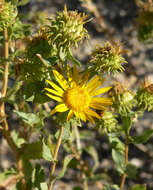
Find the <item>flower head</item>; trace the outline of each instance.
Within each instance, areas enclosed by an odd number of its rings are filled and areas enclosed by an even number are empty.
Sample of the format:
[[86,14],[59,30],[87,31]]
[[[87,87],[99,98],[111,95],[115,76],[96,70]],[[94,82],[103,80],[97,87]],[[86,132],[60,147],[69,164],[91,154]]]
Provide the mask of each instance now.
[[48,30],[48,34],[49,38],[54,45],[58,48],[62,47],[63,49],[67,49],[73,46],[77,46],[78,42],[82,41],[84,38],[88,37],[88,33],[86,29],[85,29],[83,25],[85,24],[87,16],[83,13],[79,13],[76,11],[67,11],[66,5],[63,12],[58,12],[56,17],[53,19],[51,19],[51,22]]
[[10,3],[12,2],[6,2],[3,0],[1,0],[0,5],[0,29],[5,27],[9,27],[11,25],[15,22],[15,19],[17,15],[17,8],[12,4]]
[[77,118],[84,120],[82,121],[87,121],[88,119],[91,123],[95,123],[93,117],[100,119],[100,115],[95,111],[98,110],[106,110],[107,106],[111,105],[113,103],[112,102],[111,98],[101,97],[96,97],[99,95],[108,91],[111,87],[108,87],[100,88],[101,85],[104,81],[104,77],[102,80],[99,75],[95,77],[88,82],[88,76],[86,76],[80,77],[80,76],[75,64],[73,70],[73,74],[70,68],[68,66],[68,80],[65,79],[58,71],[54,70],[53,71],[55,77],[60,86],[57,85],[51,81],[46,80],[51,86],[53,88],[46,88],[44,89],[50,93],[46,93],[50,98],[55,100],[59,102],[59,104],[52,110],[51,115],[57,112],[62,112],[69,111],[67,118],[67,120],[70,120],[74,114]]
[[138,109],[142,110],[146,110],[150,111],[153,110],[153,84],[151,84],[151,82],[149,80],[145,79],[141,86],[138,90],[135,97],[138,103]]
[[114,74],[119,72],[117,71],[123,71],[124,69],[122,65],[120,64],[125,63],[127,63],[125,59],[121,56],[121,54],[126,52],[126,50],[121,50],[121,48],[120,48],[122,44],[118,43],[115,43],[114,47],[110,42],[106,42],[104,45],[104,46],[97,47],[95,51],[91,54],[92,58],[90,62],[91,64],[91,70],[93,70],[100,74],[104,74],[102,73],[107,72],[108,74],[112,73]]
[[141,41],[150,43],[151,42],[152,44],[153,40],[153,3],[149,2],[145,2],[147,3],[142,3],[142,4],[139,11],[139,15],[137,19],[138,23],[138,39]]
[[128,116],[126,115],[131,114],[133,113],[132,108],[134,107],[135,103],[134,95],[131,91],[127,89],[128,88],[119,82],[116,82],[113,86],[109,94],[110,94],[111,97],[112,95],[113,102],[112,107],[114,108],[116,112],[123,116]]

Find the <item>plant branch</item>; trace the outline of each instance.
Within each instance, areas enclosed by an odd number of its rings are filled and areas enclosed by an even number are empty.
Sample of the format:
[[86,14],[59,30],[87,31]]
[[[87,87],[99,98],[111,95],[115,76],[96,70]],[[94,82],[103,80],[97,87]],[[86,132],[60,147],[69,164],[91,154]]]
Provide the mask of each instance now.
[[[125,164],[128,164],[128,137],[126,137],[125,148]],[[124,187],[126,178],[126,174],[124,173],[122,176],[121,180],[120,189],[123,190],[124,190]]]
[[58,155],[59,150],[62,140],[63,132],[64,128],[63,125],[60,129],[60,130],[57,143],[55,149],[53,159],[54,160],[52,164],[50,175],[49,187],[48,190],[52,190],[53,186],[52,180],[54,179],[54,174],[56,166],[56,162]]

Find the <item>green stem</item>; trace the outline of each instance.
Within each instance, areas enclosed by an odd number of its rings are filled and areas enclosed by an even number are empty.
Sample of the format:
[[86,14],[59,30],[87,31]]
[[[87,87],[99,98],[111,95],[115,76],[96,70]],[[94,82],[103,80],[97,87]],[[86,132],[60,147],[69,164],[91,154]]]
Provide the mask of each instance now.
[[63,125],[60,129],[60,130],[57,143],[55,149],[53,158],[54,162],[52,164],[50,175],[49,187],[48,190],[52,190],[53,188],[53,183],[52,182],[54,178],[54,174],[56,166],[56,162],[55,162],[57,159],[59,150],[62,140],[63,132],[64,128]]
[[[128,137],[126,137],[125,148],[125,164],[128,164]],[[122,176],[121,180],[120,189],[123,190],[124,190],[124,187],[126,178],[126,174],[124,173]]]

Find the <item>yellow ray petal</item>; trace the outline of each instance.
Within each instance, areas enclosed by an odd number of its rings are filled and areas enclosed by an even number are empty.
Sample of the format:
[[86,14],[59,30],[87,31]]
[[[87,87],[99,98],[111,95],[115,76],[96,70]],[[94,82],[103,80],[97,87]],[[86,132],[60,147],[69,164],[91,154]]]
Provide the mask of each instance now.
[[89,107],[93,108],[97,110],[106,110],[106,107],[104,105],[95,103],[90,103]]
[[84,87],[86,84],[88,80],[89,76],[89,74],[87,74],[87,76],[86,74],[80,84],[80,87]]
[[63,93],[65,92],[61,89],[63,88],[61,88],[51,81],[47,80],[46,80],[53,88],[59,92]]
[[86,86],[87,89],[89,93],[90,93],[96,89],[101,86],[105,79],[104,78],[102,79],[98,76],[95,77],[89,81],[89,82]]
[[53,73],[56,79],[60,85],[65,91],[69,86],[66,80],[65,79],[58,71],[54,70],[53,69]]
[[57,112],[55,108],[51,111],[50,115],[51,114],[52,115],[56,113]]
[[80,116],[78,112],[74,111],[75,116],[79,119],[80,119]]
[[96,96],[106,92],[110,90],[112,87],[106,87],[99,89],[95,91],[93,91],[89,94],[92,96]]
[[67,121],[69,121],[72,117],[74,113],[72,110],[70,110],[67,117]]
[[86,115],[87,120],[91,122],[93,125],[95,123],[94,119],[89,115]]
[[60,97],[54,96],[48,93],[45,94],[50,97],[50,98],[55,100],[59,102],[63,102],[63,101]]
[[79,113],[81,119],[85,122],[86,122],[87,118],[86,120],[86,115],[83,113]]
[[46,88],[44,89],[51,93],[57,96],[58,96],[62,97],[63,95],[63,93],[59,92],[49,88]]
[[95,117],[99,119],[100,119],[100,116],[94,111],[90,109],[87,109],[85,112],[87,115]]
[[57,111],[55,112],[64,112],[68,110],[69,109],[63,102],[62,104],[58,104],[54,109]]
[[98,97],[93,98],[91,99],[91,103],[100,104],[104,106],[107,106],[112,105],[112,99],[110,98]]

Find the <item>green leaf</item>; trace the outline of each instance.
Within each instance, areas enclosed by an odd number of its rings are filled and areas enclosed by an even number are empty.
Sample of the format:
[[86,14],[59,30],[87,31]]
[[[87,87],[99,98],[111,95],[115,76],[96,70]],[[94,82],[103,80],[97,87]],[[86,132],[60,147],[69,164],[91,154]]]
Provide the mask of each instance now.
[[52,161],[53,159],[53,155],[52,157],[51,151],[48,145],[46,144],[45,143],[43,138],[42,140],[42,158],[48,161]]
[[133,179],[135,179],[136,178],[137,168],[136,166],[130,163],[129,162],[126,166],[125,172],[128,176],[129,177]]
[[132,120],[130,116],[126,116],[128,117],[122,117],[123,127],[124,130],[126,135],[128,136],[129,134],[129,132],[131,128],[132,124]]
[[120,190],[120,188],[116,185],[111,185],[105,184],[104,186],[104,190]]
[[21,87],[23,83],[22,81],[18,81],[18,80],[14,83],[13,87],[9,88],[8,92],[7,93],[7,100],[10,102],[14,102],[16,99],[16,94],[19,90]]
[[20,2],[19,0],[18,6],[23,6],[30,2],[30,0],[21,0]]
[[124,145],[117,136],[110,134],[109,133],[108,138],[109,142],[111,146],[111,148],[121,152],[124,153],[125,147]]
[[146,185],[142,184],[137,184],[135,185],[128,190],[146,190]]
[[23,162],[23,170],[26,180],[26,181],[31,180],[32,173],[33,169],[31,162],[28,160],[23,158],[22,160]]
[[40,122],[40,120],[38,116],[36,114],[32,113],[27,113],[14,110],[14,111],[23,121],[31,126],[39,122]]
[[3,181],[7,179],[8,178],[13,175],[17,175],[17,171],[15,167],[13,165],[12,167],[6,170],[1,173],[0,174],[0,181]]
[[41,182],[45,182],[45,176],[44,171],[41,165],[37,163],[33,171],[32,175],[32,179],[33,187],[38,187],[36,188],[40,189],[40,184]]
[[[65,127],[64,125],[64,128],[62,138],[63,141],[68,140],[71,134],[70,128],[69,127]],[[56,133],[55,135],[56,139],[58,139],[60,128]]]
[[80,133],[80,139],[90,139],[94,137],[94,133],[91,131],[85,130],[81,130]]
[[68,166],[68,165],[70,162],[74,157],[74,155],[70,154],[72,155],[67,155],[64,159],[63,166],[62,170],[59,174],[52,182],[53,183],[58,179],[62,178],[64,175]]
[[83,190],[82,187],[78,186],[77,186],[72,189],[74,190]]
[[59,179],[63,177],[66,171],[67,167],[69,163],[74,157],[74,155],[70,154],[72,155],[67,155],[64,159],[62,171],[60,173],[57,177],[57,179]]
[[80,61],[74,58],[71,51],[70,50],[69,48],[68,55],[67,56],[69,60],[80,67],[81,65]]
[[41,184],[40,182],[40,189],[43,190],[48,190],[48,186],[46,182],[42,182]]
[[99,164],[98,155],[95,148],[93,147],[95,146],[89,146],[85,148],[85,151],[93,157],[94,161],[94,167],[92,169],[93,171],[97,168]]
[[24,153],[24,155],[23,155],[25,159],[41,159],[42,157],[42,151],[43,147],[42,146],[42,142],[41,141],[37,141],[37,142],[30,143],[26,145]]
[[130,137],[129,141],[134,144],[142,144],[147,142],[152,135],[153,133],[153,129],[149,129],[145,131],[144,130],[143,135]]
[[18,132],[15,131],[15,130],[11,132],[11,137],[12,135],[13,140],[19,149],[20,148],[22,147],[22,143],[23,145],[25,142],[26,141],[22,138],[20,138]]
[[94,182],[102,180],[109,181],[111,181],[110,177],[105,173],[98,173],[100,174],[95,174],[92,176],[88,177],[88,180]]
[[114,149],[112,149],[112,157],[116,165],[117,169],[118,172],[122,174],[124,173],[125,169],[125,163],[124,154]]

